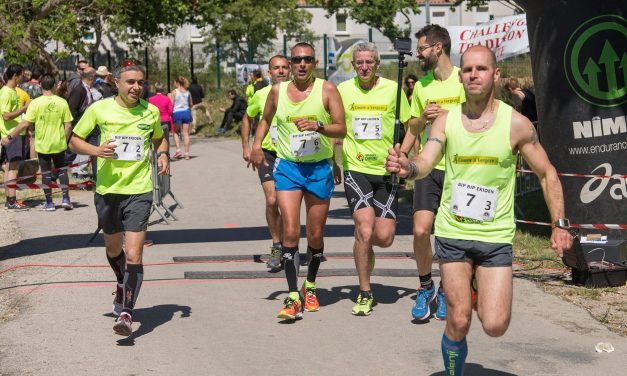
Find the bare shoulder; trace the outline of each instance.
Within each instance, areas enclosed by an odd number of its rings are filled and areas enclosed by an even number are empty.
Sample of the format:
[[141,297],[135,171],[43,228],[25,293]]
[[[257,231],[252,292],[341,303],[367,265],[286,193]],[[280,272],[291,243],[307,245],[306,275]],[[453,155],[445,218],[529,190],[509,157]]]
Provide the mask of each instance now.
[[515,110],[512,110],[512,117],[511,130],[510,134],[512,147],[515,149],[520,149],[520,147],[526,144],[530,144],[534,145],[539,144],[539,141],[536,129],[535,128],[528,118],[527,118]]

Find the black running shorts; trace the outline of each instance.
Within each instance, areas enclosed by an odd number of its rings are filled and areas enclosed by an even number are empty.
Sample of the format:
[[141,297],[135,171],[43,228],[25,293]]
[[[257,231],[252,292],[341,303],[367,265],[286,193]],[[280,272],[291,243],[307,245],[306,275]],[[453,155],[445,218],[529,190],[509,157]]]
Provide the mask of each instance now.
[[153,191],[136,195],[114,194],[109,194],[101,195],[96,192],[94,199],[99,225],[105,234],[113,234],[124,231],[138,232],[147,230],[150,213],[153,200]]
[[471,261],[475,266],[493,267],[512,266],[513,250],[511,244],[505,243],[493,243],[471,240],[462,240],[439,237],[435,236],[435,253],[440,261],[444,262]]
[[268,166],[267,166],[262,163],[257,170],[260,181],[262,183],[269,181],[274,181],[273,171],[274,165],[276,158],[276,152],[269,151],[265,149],[262,149],[264,154],[265,159]]
[[413,211],[426,210],[436,213],[440,204],[442,193],[444,176],[445,172],[434,168],[429,175],[422,179],[416,180],[414,182],[413,207]]
[[398,199],[397,195],[398,189],[398,185],[391,184],[389,176],[382,176],[366,174],[354,171],[344,171],[344,186],[346,196],[351,213],[363,208],[370,207],[374,208],[375,216],[381,218],[396,219],[398,208]]

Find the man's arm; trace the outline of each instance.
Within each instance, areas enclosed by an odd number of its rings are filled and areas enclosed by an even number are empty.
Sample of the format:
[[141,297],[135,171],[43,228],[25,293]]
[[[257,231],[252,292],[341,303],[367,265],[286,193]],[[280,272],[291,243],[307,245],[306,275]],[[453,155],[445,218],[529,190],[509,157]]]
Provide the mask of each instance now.
[[71,121],[69,122],[65,122],[64,125],[64,131],[66,139],[66,142],[69,142],[70,138],[72,135],[72,125]]
[[[170,171],[170,161],[168,153],[169,149],[168,141],[164,136],[159,139],[152,139],[153,147],[154,151],[155,150],[157,155],[158,175],[168,174]],[[159,125],[160,128],[160,122]]]
[[263,152],[261,148],[262,142],[269,130],[270,124],[271,124],[277,109],[278,103],[279,83],[274,84],[267,97],[262,118],[257,127],[250,157],[250,160],[255,167],[259,167],[262,163],[266,163]]
[[116,146],[114,140],[110,140],[103,144],[99,146],[92,145],[85,141],[85,139],[79,136],[74,133],[70,140],[69,146],[71,151],[77,154],[82,154],[106,159],[110,159],[113,157]]
[[332,83],[326,80],[324,83],[322,95],[323,95],[323,102],[327,111],[331,117],[331,124],[325,124],[323,129],[319,132],[329,137],[336,138],[344,138],[347,131],[345,121],[345,113],[342,100],[336,86]]
[[[535,129],[529,120],[514,110],[512,118],[511,143],[513,152],[519,151],[530,167],[537,176],[539,178],[545,200],[551,216],[551,222],[555,222],[558,219],[565,218],[564,201],[562,187],[556,170],[550,161],[544,149],[539,142],[537,134]],[[552,231],[551,238],[551,247],[556,250],[558,256],[562,257],[564,251],[570,249],[572,245],[572,237],[568,231],[560,228],[555,227]]]
[[245,114],[242,119],[242,122],[240,130],[243,154],[243,158],[247,163],[250,159],[250,154],[251,152],[249,143],[250,131],[250,126],[251,120],[248,114]]
[[23,130],[34,124],[26,120],[22,120],[13,130],[8,136],[2,137],[1,141],[2,145],[6,145],[10,142],[9,137],[14,138],[18,136]]

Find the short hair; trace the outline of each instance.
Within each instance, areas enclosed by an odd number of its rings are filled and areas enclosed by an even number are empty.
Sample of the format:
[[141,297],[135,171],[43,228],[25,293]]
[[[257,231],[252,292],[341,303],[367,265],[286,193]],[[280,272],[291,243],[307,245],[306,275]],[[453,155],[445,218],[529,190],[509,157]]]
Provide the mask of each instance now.
[[20,76],[22,73],[24,69],[22,65],[16,64],[10,64],[6,69],[4,74],[4,78],[5,82],[13,78],[14,75]]
[[141,72],[144,76],[145,78],[145,70],[143,66],[139,65],[129,65],[125,66],[121,66],[116,68],[113,72],[113,77],[118,80],[120,79],[122,73],[130,71],[136,71]]
[[427,43],[431,44],[436,43],[442,43],[444,51],[447,56],[450,56],[451,45],[451,41],[449,33],[446,28],[440,26],[436,24],[432,24],[424,27],[419,30],[415,35],[418,40],[422,37],[426,37]]
[[234,89],[230,89],[229,91],[228,89],[228,94],[232,95],[236,95],[236,91]]
[[79,65],[82,64],[87,64],[89,67],[89,65],[88,61],[84,60],[79,60],[77,63],[76,67],[78,70]]
[[412,79],[415,82],[419,81],[418,80],[417,76],[413,74],[410,74],[406,76],[404,80],[405,85],[407,86],[408,82],[408,80]]
[[198,84],[198,79],[196,75],[194,75],[196,74],[192,75],[191,79],[191,83],[194,84]]
[[24,69],[22,75],[24,79],[24,81],[29,81],[32,77],[32,71],[28,69]]
[[510,77],[506,82],[505,84],[505,88],[509,90],[511,90],[521,88],[521,84],[519,80],[518,79],[514,77]]
[[313,51],[314,57],[315,55],[315,51],[314,46],[307,42],[299,42],[290,48],[290,54],[295,48],[302,47],[309,48]]
[[380,57],[378,49],[374,43],[370,42],[363,42],[357,44],[353,47],[352,54],[352,60],[355,61],[357,53],[366,51],[367,52],[373,52],[376,63],[380,62]]
[[461,56],[460,59],[460,67],[463,67],[464,56],[468,51],[479,48],[488,51],[490,58],[490,62],[493,68],[496,69],[497,67],[497,63],[496,56],[493,50],[481,45],[474,45],[476,46],[472,46],[464,51]]
[[177,82],[177,83],[185,88],[188,88],[189,86],[189,82],[187,78],[183,76],[178,76],[177,78],[176,76],[175,82]]
[[158,93],[163,93],[165,89],[164,90],[164,85],[160,83],[156,83],[155,86],[155,91]]
[[96,75],[96,70],[92,68],[93,69],[87,69],[83,70],[80,74],[80,77],[83,81],[83,79],[87,79],[90,80],[95,79]]
[[34,67],[31,71],[31,79],[39,80],[42,75],[42,72],[40,68],[36,67]]
[[55,84],[56,80],[54,76],[49,74],[44,74],[41,78],[40,84],[43,90],[52,90]]
[[272,65],[272,61],[275,59],[282,59],[289,60],[285,56],[281,54],[278,54],[271,57],[268,62],[268,66],[271,67]]
[[255,69],[252,73],[253,77],[257,78],[261,78],[262,76],[261,70],[257,69]]

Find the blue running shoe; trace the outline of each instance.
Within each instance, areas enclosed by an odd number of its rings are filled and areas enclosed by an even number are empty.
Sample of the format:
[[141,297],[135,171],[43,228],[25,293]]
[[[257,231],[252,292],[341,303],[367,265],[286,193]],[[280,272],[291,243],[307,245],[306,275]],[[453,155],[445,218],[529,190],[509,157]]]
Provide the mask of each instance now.
[[424,320],[430,316],[430,303],[435,299],[436,295],[434,286],[432,284],[431,288],[420,288],[417,293],[416,300],[412,308],[412,318],[420,320]]
[[438,320],[446,320],[447,311],[447,307],[445,295],[441,286],[438,290],[436,298],[437,305],[438,307],[436,312],[434,316]]

